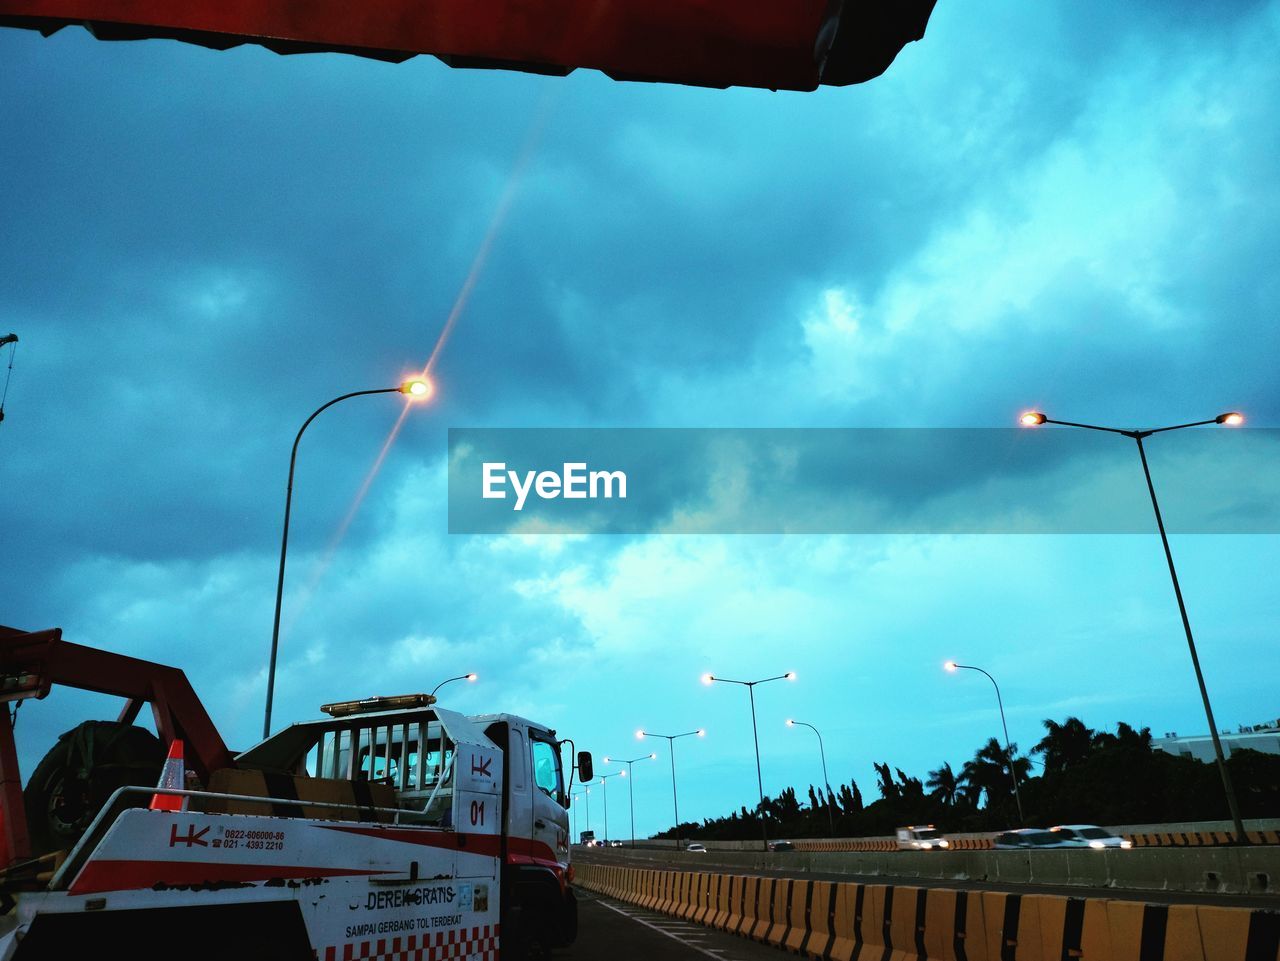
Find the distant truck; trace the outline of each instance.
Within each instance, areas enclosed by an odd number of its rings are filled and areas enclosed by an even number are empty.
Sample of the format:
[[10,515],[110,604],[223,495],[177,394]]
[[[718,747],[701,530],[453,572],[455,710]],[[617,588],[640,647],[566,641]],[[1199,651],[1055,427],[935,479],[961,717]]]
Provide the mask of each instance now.
[[949,841],[932,825],[910,826],[898,828],[896,832],[897,845],[900,850],[944,850],[950,847]]
[[587,847],[594,846],[595,840],[595,832],[592,830],[585,830],[580,833],[580,842],[582,845]]

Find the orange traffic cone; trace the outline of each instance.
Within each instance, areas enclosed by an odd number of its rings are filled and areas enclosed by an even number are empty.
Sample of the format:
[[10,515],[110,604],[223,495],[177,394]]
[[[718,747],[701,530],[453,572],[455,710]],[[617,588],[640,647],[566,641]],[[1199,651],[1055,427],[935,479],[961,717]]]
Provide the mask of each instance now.
[[[185,789],[185,771],[183,741],[175,738],[171,743],[157,786],[162,789]],[[183,796],[168,794],[154,794],[150,804],[150,810],[179,811],[187,810],[189,799]]]

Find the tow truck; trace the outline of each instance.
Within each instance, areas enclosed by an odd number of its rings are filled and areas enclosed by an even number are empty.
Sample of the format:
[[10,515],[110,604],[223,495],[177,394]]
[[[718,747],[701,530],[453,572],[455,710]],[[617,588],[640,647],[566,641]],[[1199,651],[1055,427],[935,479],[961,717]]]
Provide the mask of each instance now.
[[[376,697],[324,705],[321,719],[292,724],[241,754],[230,753],[182,670],[65,641],[59,629],[34,632],[0,627],[0,826],[0,961],[40,961],[114,954],[147,959],[396,959],[507,961],[573,943],[578,922],[569,855],[568,797],[562,749],[573,744],[546,726],[508,713],[467,716],[442,708],[430,694]],[[64,733],[21,788],[13,723],[18,703],[47,696],[54,684],[121,696],[126,703],[115,721],[88,721]],[[590,781],[593,759],[582,751],[568,768]],[[158,736],[133,722],[149,702]],[[186,772],[172,780],[178,755]]]

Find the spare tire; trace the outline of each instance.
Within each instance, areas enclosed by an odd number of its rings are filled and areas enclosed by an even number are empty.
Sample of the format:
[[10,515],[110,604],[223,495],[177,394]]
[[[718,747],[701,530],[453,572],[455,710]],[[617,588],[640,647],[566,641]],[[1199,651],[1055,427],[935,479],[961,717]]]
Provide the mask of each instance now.
[[[73,847],[115,789],[127,785],[153,786],[157,783],[166,755],[165,749],[157,737],[142,727],[108,721],[88,721],[63,734],[37,766],[23,793],[33,857]],[[129,807],[145,806],[150,800],[145,794],[125,795],[122,804]]]

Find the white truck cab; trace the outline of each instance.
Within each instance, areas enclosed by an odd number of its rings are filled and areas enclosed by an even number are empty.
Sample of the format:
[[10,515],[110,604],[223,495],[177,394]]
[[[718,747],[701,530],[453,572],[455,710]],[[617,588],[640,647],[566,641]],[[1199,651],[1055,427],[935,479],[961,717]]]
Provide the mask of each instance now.
[[944,850],[950,848],[950,842],[932,825],[900,827],[896,831],[897,845],[900,850]]

